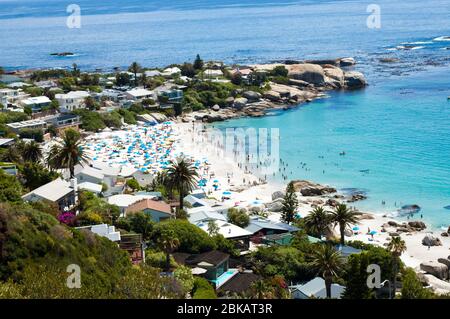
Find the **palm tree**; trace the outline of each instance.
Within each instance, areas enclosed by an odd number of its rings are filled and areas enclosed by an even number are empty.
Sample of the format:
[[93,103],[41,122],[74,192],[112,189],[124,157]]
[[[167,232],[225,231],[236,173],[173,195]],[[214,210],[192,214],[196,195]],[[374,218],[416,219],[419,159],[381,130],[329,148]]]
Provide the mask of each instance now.
[[304,224],[307,231],[309,233],[320,238],[321,238],[330,227],[330,214],[322,207],[320,206],[313,209],[304,219]]
[[339,225],[340,235],[340,244],[343,246],[345,243],[345,232],[346,228],[351,227],[351,225],[357,224],[359,220],[360,213],[354,210],[350,209],[344,204],[339,204],[331,214],[331,220],[335,225]]
[[128,70],[134,74],[134,82],[136,88],[138,86],[137,73],[139,73],[141,69],[141,67],[137,62],[133,62],[130,66]]
[[174,252],[180,245],[180,243],[179,239],[175,237],[175,235],[174,231],[170,230],[163,230],[159,235],[157,242],[158,247],[166,254],[166,266],[165,264],[166,269],[164,270],[169,271],[170,269],[170,254]]
[[42,149],[40,145],[36,142],[35,141],[31,141],[31,142],[25,144],[21,149],[21,154],[24,161],[33,162],[37,163],[38,162],[39,162],[42,157]]
[[390,251],[393,256],[394,264],[394,276],[393,281],[394,293],[394,297],[395,295],[397,280],[398,266],[399,268],[400,258],[401,254],[407,250],[406,245],[404,241],[405,240],[402,240],[400,236],[396,236],[391,238],[390,242],[388,243],[387,250]]
[[219,229],[220,229],[219,227],[214,220],[210,220],[209,222],[208,220],[207,229],[208,233],[210,236],[214,236],[218,235]]
[[251,285],[251,294],[253,298],[258,299],[266,299],[267,297],[270,293],[270,288],[268,284],[263,280],[258,280]]
[[181,211],[183,208],[183,200],[186,195],[193,190],[196,185],[197,178],[199,177],[195,167],[191,164],[187,162],[185,158],[181,157],[176,160],[171,162],[171,166],[167,169],[167,177],[170,188],[178,190],[179,196],[180,205],[179,207]]
[[311,266],[317,270],[319,275],[325,280],[326,292],[327,298],[331,298],[331,287],[333,279],[337,277],[343,268],[343,262],[342,257],[338,251],[330,244],[320,244],[317,248],[312,254]]
[[78,132],[72,129],[69,129],[65,131],[62,142],[57,143],[52,146],[47,156],[47,163],[49,167],[55,169],[68,168],[70,172],[70,178],[74,178],[74,167],[78,164],[82,165],[88,162],[87,157],[81,146],[81,138]]

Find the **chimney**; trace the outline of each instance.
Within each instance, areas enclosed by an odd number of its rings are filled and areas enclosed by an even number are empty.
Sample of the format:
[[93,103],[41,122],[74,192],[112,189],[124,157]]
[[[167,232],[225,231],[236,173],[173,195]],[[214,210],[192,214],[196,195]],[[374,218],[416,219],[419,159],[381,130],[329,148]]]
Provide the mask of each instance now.
[[70,186],[74,191],[75,204],[79,203],[78,202],[78,187],[77,180],[76,178],[72,178],[71,180],[70,178]]

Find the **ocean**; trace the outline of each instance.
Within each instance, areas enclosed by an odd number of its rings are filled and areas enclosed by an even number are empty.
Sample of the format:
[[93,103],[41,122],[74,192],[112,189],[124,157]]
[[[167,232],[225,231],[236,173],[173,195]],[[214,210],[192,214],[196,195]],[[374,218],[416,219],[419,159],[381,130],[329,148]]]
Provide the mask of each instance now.
[[[7,69],[55,67],[68,68],[75,62],[82,70],[123,68],[135,61],[147,67],[157,67],[193,60],[197,52],[206,60],[222,60],[228,63],[257,63],[288,59],[317,59],[352,56],[358,61],[356,69],[365,73],[370,85],[362,91],[330,93],[330,98],[316,101],[289,111],[278,111],[265,118],[245,118],[216,124],[221,127],[279,127],[281,137],[280,156],[289,166],[289,179],[308,179],[333,185],[342,190],[360,189],[367,194],[368,200],[355,203],[358,207],[381,213],[391,212],[406,204],[419,204],[424,220],[437,228],[450,225],[450,210],[443,208],[450,205],[450,102],[446,100],[450,93],[450,2],[446,0],[416,1],[379,1],[381,28],[369,28],[366,22],[370,13],[366,10],[373,1],[321,1],[269,0],[137,1],[97,1],[77,0],[81,10],[81,28],[68,28],[66,7],[73,1],[18,1],[0,0],[0,65]],[[67,57],[50,56],[54,52],[73,52],[75,56]],[[381,58],[395,58],[396,63],[383,63]],[[272,178],[282,182],[281,173]]]

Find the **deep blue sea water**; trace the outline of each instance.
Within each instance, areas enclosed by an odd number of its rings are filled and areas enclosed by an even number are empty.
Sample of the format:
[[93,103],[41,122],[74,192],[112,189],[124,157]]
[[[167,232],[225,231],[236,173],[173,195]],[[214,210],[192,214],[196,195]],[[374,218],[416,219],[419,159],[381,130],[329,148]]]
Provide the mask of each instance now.
[[[437,227],[450,224],[450,210],[443,209],[450,204],[450,103],[446,100],[450,93],[450,41],[439,41],[450,35],[450,0],[376,1],[381,9],[381,29],[370,29],[366,26],[367,6],[374,1],[228,0],[167,1],[155,0],[134,0],[20,1],[0,0],[0,65],[9,68],[69,67],[75,62],[83,69],[111,69],[115,66],[126,66],[135,60],[146,66],[159,66],[191,60],[199,53],[205,59],[217,59],[232,63],[265,62],[280,59],[327,58],[341,56],[353,56],[359,61],[357,68],[367,75],[370,86],[362,91],[331,94],[330,98],[314,102],[302,107],[265,118],[236,120],[219,124],[223,127],[279,127],[281,131],[281,155],[293,171],[289,178],[305,178],[335,185],[340,188],[360,188],[366,190],[369,198],[357,205],[377,211],[391,211],[404,204],[420,204],[425,220]],[[74,2],[81,7],[81,29],[69,29],[66,25],[66,6]],[[401,62],[391,64],[379,63],[381,57],[397,57]],[[75,52],[74,57],[55,57],[48,54],[63,51]],[[308,170],[298,166],[299,162],[307,163]],[[408,45],[414,50],[401,50]],[[345,150],[346,156],[338,155]]]

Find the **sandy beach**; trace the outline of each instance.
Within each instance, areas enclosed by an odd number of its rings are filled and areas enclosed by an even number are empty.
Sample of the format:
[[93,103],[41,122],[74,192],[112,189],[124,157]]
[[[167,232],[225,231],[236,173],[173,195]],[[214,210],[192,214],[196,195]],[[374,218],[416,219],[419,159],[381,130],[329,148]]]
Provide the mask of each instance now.
[[[207,158],[209,163],[209,173],[212,173],[212,179],[219,181],[220,189],[216,190],[208,188],[209,196],[215,198],[224,205],[236,206],[239,202],[239,206],[252,205],[260,203],[264,204],[272,202],[272,193],[285,189],[286,185],[282,183],[270,182],[266,183],[249,171],[245,171],[243,165],[238,165],[232,158],[225,156],[221,145],[208,139],[208,131],[204,130],[203,123],[177,123],[175,131],[178,136],[180,149],[186,154],[196,158]],[[401,238],[406,242],[407,250],[401,256],[402,262],[418,271],[421,262],[435,261],[439,258],[447,258],[450,254],[450,237],[441,237],[441,231],[428,228],[424,230],[415,232],[400,233]],[[386,227],[387,222],[394,221],[401,225],[403,222],[384,216],[365,211],[363,215],[367,218],[362,219],[358,225],[359,229],[358,233],[354,232],[352,236],[346,236],[346,240],[358,240],[363,242],[382,246],[386,245],[390,238],[389,233],[396,231],[395,227]],[[305,197],[298,193],[299,205],[298,212],[301,217],[305,216],[313,209],[312,202],[329,198],[331,196],[311,196]],[[429,247],[422,244],[422,240],[428,232],[441,240],[443,246],[435,246]],[[268,219],[280,219],[280,213],[270,213]],[[223,191],[230,191],[229,199],[221,199]],[[373,236],[366,234],[370,231],[377,231]],[[386,231],[382,232],[383,224]]]

